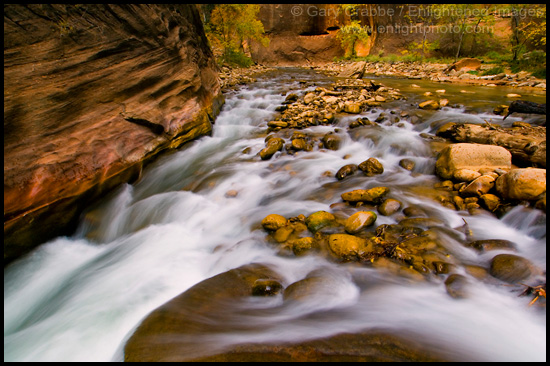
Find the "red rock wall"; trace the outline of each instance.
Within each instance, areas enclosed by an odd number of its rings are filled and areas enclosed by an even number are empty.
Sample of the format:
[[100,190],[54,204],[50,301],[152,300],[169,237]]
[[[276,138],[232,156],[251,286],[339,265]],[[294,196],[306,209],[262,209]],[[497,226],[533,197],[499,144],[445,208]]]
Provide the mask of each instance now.
[[139,175],[143,163],[164,149],[174,148],[194,138],[211,132],[211,124],[223,101],[219,85],[218,70],[207,42],[199,15],[194,5],[66,5],[4,5],[4,255],[5,263],[52,237],[66,232],[75,222],[84,204],[119,184]]

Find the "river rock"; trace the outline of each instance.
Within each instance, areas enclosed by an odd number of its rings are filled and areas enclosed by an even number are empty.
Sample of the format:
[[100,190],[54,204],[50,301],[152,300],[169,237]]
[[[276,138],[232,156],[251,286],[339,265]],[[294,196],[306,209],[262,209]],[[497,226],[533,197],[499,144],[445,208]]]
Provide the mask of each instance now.
[[271,231],[275,231],[284,226],[287,224],[287,219],[283,216],[276,214],[270,214],[263,219],[261,223],[262,227],[266,230]]
[[527,200],[535,200],[542,194],[546,192],[546,169],[532,168],[526,168],[524,169],[514,169],[499,177],[496,182],[496,190],[501,196],[508,199]]
[[529,260],[519,256],[511,254],[499,254],[492,259],[489,272],[492,276],[509,283],[517,283],[529,277],[533,272],[533,266]]
[[451,179],[455,171],[462,169],[477,171],[483,168],[487,168],[493,170],[498,169],[511,170],[511,154],[504,148],[499,146],[464,143],[457,143],[448,146],[441,151],[435,165],[437,175],[444,179]]
[[252,290],[252,296],[273,296],[278,294],[282,292],[283,288],[282,284],[278,281],[273,279],[258,279],[253,283]]
[[334,215],[328,212],[324,211],[318,211],[313,213],[306,218],[305,223],[309,230],[314,233],[323,228],[332,225],[336,219]]
[[341,142],[341,138],[337,135],[331,132],[329,132],[323,136],[322,141],[324,147],[330,150],[338,150],[340,146]]
[[297,101],[299,97],[298,96],[296,93],[291,93],[286,96],[284,103],[289,104],[293,103]]
[[288,122],[280,121],[269,121],[267,125],[271,128],[273,129],[278,128],[284,128],[288,127]]
[[304,97],[304,103],[306,104],[310,104],[315,98],[315,93],[309,92],[311,93],[307,93]]
[[350,175],[351,175],[357,171],[358,167],[356,164],[347,164],[339,169],[336,174],[335,177],[339,180],[341,180]]
[[468,296],[468,289],[469,282],[465,276],[458,274],[451,274],[445,281],[445,285],[447,292],[451,297],[459,299],[464,298]]
[[503,239],[487,239],[483,240],[479,240],[473,241],[467,244],[467,246],[475,249],[480,252],[490,251],[491,250],[495,250],[508,249],[515,250],[516,248],[515,244],[511,241]]
[[480,172],[469,169],[459,169],[453,172],[453,176],[454,180],[464,182],[470,182],[477,178],[481,176]]
[[356,259],[360,255],[367,251],[367,240],[362,238],[347,234],[331,234],[328,239],[328,245],[330,250],[337,258],[345,260]]
[[384,171],[383,165],[375,158],[372,157],[365,161],[364,161],[358,165],[358,168],[364,172],[366,176],[372,176],[380,174],[382,174]]
[[434,100],[429,100],[419,103],[418,107],[421,109],[430,110],[436,110],[440,108],[440,106],[438,102]]
[[361,189],[355,190],[348,192],[343,193],[341,196],[343,200],[352,203],[364,202],[371,203],[377,203],[389,192],[389,188],[385,187],[376,187],[365,190]]
[[304,237],[296,239],[292,239],[287,242],[287,244],[291,249],[293,251],[294,255],[298,256],[310,251],[313,247],[314,249],[315,241],[313,237]]
[[359,61],[350,64],[345,67],[338,75],[338,77],[345,78],[350,78],[361,79],[363,76],[365,70],[366,62],[364,61]]
[[357,114],[361,113],[361,103],[357,102],[347,101],[344,104],[344,112],[351,114]]
[[374,212],[370,211],[361,211],[352,215],[345,221],[344,226],[346,232],[350,234],[355,234],[359,232],[365,228],[373,225],[377,218],[377,216]]
[[401,207],[401,202],[395,199],[389,198],[383,201],[379,206],[378,209],[379,213],[385,216],[389,216],[397,212]]
[[463,197],[471,197],[476,196],[478,197],[487,193],[494,187],[495,183],[495,177],[488,175],[482,175],[471,182],[467,185],[463,187],[459,190],[459,194]]
[[415,166],[415,162],[414,161],[410,159],[404,158],[399,161],[399,165],[403,168],[407,170],[411,171],[413,170]]
[[483,207],[492,212],[493,212],[498,208],[500,207],[501,201],[499,197],[493,194],[488,193],[480,196],[480,203],[481,201]]
[[259,154],[262,160],[268,160],[277,152],[283,149],[284,142],[283,138],[275,137],[269,139],[266,143],[266,147],[265,148],[261,150]]
[[296,138],[291,140],[291,149],[297,151],[308,150],[308,145],[305,139],[301,138]]

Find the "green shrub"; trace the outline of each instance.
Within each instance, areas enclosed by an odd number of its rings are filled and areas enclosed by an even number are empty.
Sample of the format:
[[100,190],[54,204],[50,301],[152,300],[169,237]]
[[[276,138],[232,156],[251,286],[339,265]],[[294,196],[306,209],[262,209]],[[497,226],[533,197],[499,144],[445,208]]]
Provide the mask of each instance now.
[[481,74],[481,76],[494,75],[496,75],[504,72],[504,67],[502,66],[496,66],[492,68],[484,71]]
[[222,63],[226,63],[232,66],[243,67],[249,67],[253,65],[254,61],[243,53],[242,52],[229,49],[224,54],[221,60]]

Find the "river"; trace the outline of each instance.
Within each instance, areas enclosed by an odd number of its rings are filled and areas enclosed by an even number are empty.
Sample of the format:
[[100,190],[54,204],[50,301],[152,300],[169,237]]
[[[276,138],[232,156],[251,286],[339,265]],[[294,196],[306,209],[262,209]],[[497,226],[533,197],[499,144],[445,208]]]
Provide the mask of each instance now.
[[[124,344],[146,314],[201,281],[241,265],[257,262],[276,268],[290,284],[316,269],[328,270],[334,280],[322,294],[315,294],[302,308],[273,316],[279,326],[262,326],[255,332],[222,334],[209,342],[226,344],[250,341],[300,340],[379,327],[390,329],[396,327],[422,335],[435,346],[449,348],[449,358],[476,361],[546,361],[546,308],[528,305],[531,298],[518,296],[520,288],[471,279],[471,297],[455,300],[446,293],[443,280],[412,282],[377,274],[376,269],[336,263],[318,255],[280,256],[258,223],[271,213],[292,217],[321,210],[331,211],[342,193],[366,184],[359,174],[337,184],[333,174],[342,166],[375,157],[385,166],[384,174],[368,179],[368,186],[387,186],[405,205],[417,205],[444,223],[448,233],[468,222],[474,239],[508,239],[517,245],[517,253],[546,271],[546,215],[540,211],[519,205],[500,218],[486,212],[472,217],[466,211],[448,210],[422,191],[439,180],[433,175],[435,160],[430,141],[420,136],[449,121],[490,122],[500,125],[502,118],[491,113],[496,104],[510,104],[505,95],[518,89],[442,84],[418,80],[378,78],[385,85],[400,89],[409,99],[394,101],[362,114],[373,120],[382,112],[426,99],[421,93],[443,89],[452,106],[423,114],[421,123],[413,124],[403,117],[400,125],[383,123],[379,129],[360,128],[362,132],[348,133],[345,126],[358,115],[341,116],[337,122],[342,143],[337,151],[317,149],[293,155],[278,153],[270,160],[263,161],[256,155],[264,146],[267,125],[290,90],[301,94],[331,80],[310,70],[282,69],[228,94],[222,111],[216,120],[212,135],[200,138],[177,151],[163,155],[147,167],[138,182],[123,185],[84,212],[76,234],[49,241],[4,269],[4,361],[122,361]],[[447,250],[461,262],[486,267],[490,258],[501,251],[479,253],[459,243],[460,231],[448,235]],[[369,275],[378,285],[365,292],[352,278]],[[334,126],[313,126],[304,131],[319,136],[334,130]],[[399,167],[398,162],[405,157],[416,162],[414,173]],[[396,223],[396,217],[379,215],[376,225]],[[545,99],[545,92],[531,92],[528,99],[539,102]],[[304,314],[330,314],[301,321]],[[526,121],[540,124],[542,118],[534,116]],[[508,124],[521,119],[512,115],[504,122]],[[462,267],[456,272],[472,278]],[[330,316],[331,309],[338,309],[338,317]]]

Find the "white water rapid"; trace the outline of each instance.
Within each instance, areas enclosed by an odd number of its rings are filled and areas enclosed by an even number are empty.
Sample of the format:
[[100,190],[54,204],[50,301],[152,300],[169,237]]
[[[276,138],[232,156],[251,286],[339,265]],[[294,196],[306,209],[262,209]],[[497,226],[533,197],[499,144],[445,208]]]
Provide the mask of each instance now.
[[[124,185],[88,210],[74,236],[55,238],[4,269],[4,361],[122,361],[125,342],[142,319],[154,309],[202,280],[248,263],[264,263],[283,275],[287,284],[301,279],[314,269],[329,270],[333,279],[324,290],[296,308],[285,309],[266,317],[243,316],[243,320],[266,325],[256,332],[221,334],[204,341],[214,346],[250,341],[302,340],[334,334],[376,328],[397,328],[420,335],[436,347],[448,348],[452,358],[474,361],[546,361],[546,311],[537,306],[529,307],[530,298],[520,296],[509,287],[471,280],[471,297],[458,300],[448,296],[443,282],[408,282],[381,275],[373,268],[338,264],[316,255],[281,257],[258,224],[271,212],[290,217],[322,210],[331,211],[330,204],[340,201],[340,194],[353,189],[385,185],[404,205],[421,205],[431,216],[443,221],[448,228],[447,250],[463,262],[487,267],[488,260],[498,252],[477,253],[452,238],[463,234],[452,230],[467,221],[475,239],[507,239],[517,244],[517,253],[546,270],[546,216],[541,211],[519,206],[499,219],[487,213],[474,216],[446,208],[433,200],[418,194],[424,186],[432,186],[437,180],[433,174],[435,159],[427,142],[419,134],[430,131],[430,123],[451,118],[490,119],[496,117],[490,113],[472,114],[462,108],[445,108],[434,115],[428,124],[414,125],[403,119],[401,126],[386,124],[379,129],[366,129],[348,135],[345,125],[357,116],[343,117],[339,122],[342,147],[336,151],[316,149],[293,156],[277,153],[271,160],[263,161],[256,154],[263,148],[267,123],[284,100],[286,91],[299,86],[297,79],[323,82],[323,77],[304,71],[283,70],[226,96],[225,106],[216,121],[212,135],[196,140],[178,151],[161,157],[147,168],[139,182]],[[360,162],[375,156],[385,167],[384,174],[367,179],[358,175],[337,183],[334,174],[343,165]],[[355,277],[370,277],[376,285],[364,291],[353,282]],[[319,136],[334,130],[334,126],[315,126],[304,131]],[[415,173],[400,168],[398,163],[403,157],[416,161]],[[379,215],[376,225],[396,223],[395,218]],[[363,113],[373,120],[383,109]],[[304,314],[327,314],[301,320]],[[267,302],[250,306],[276,306]]]

